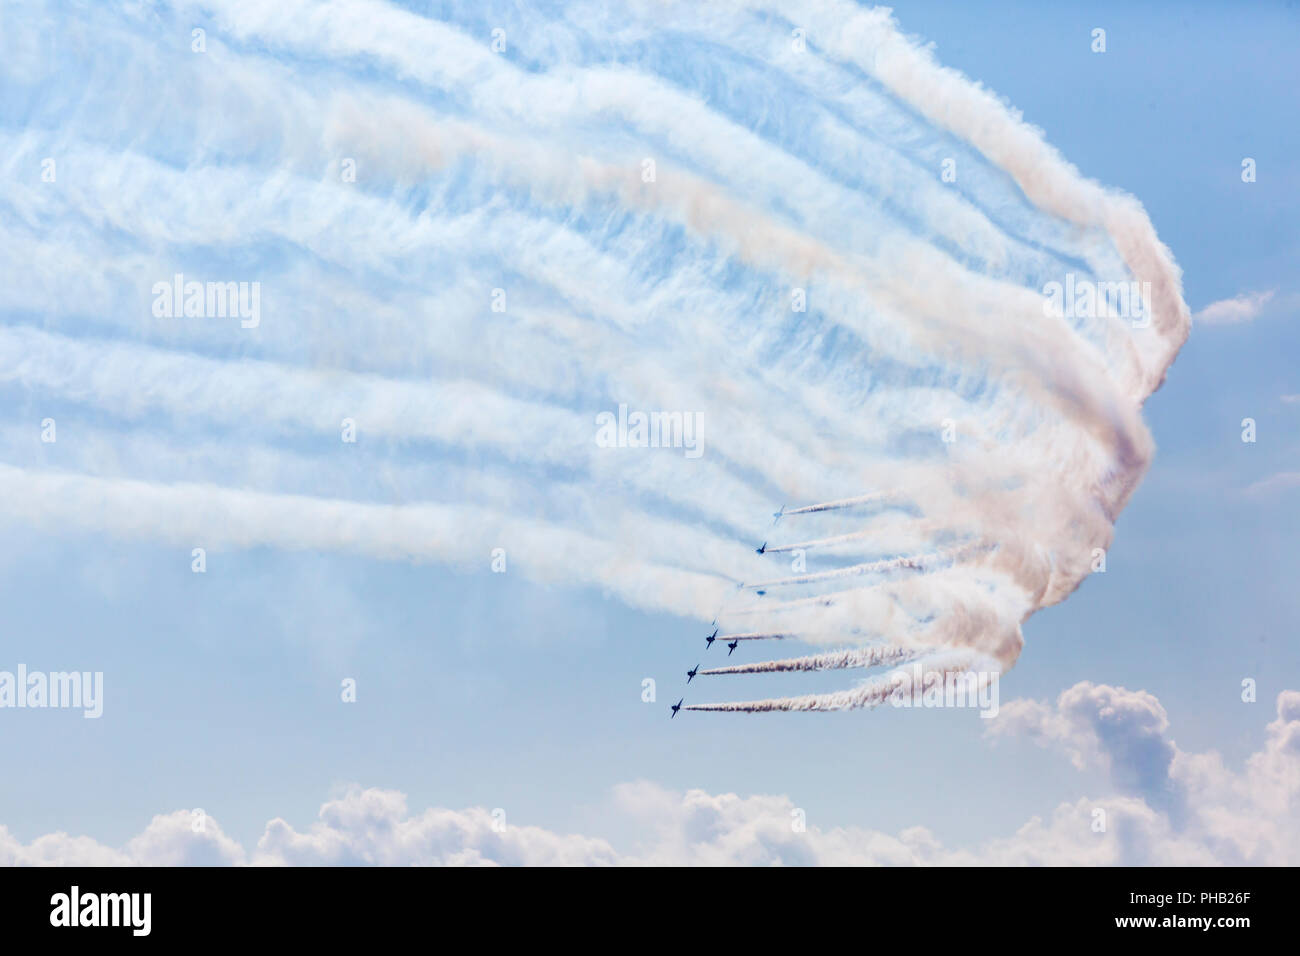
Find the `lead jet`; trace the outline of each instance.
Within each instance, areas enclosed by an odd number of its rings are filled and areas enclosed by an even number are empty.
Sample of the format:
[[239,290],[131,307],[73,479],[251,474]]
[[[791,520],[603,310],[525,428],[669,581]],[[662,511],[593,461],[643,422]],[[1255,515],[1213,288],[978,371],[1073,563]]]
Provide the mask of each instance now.
[[762,542],[764,543],[757,549],[756,548],[756,553],[760,555],[764,554],[766,549],[766,542]]
[[710,636],[706,636],[706,649],[710,647],[712,643],[716,640],[718,632],[716,627],[714,631]]
[[728,656],[731,656],[731,654],[738,646],[739,641],[738,640],[734,640],[727,645],[729,648]]
[[681,698],[679,702],[671,707],[672,713],[670,719],[675,718],[679,709],[682,705],[684,698]]
[[697,663],[696,667],[692,669],[687,672],[688,678],[688,685],[697,673],[700,665]]

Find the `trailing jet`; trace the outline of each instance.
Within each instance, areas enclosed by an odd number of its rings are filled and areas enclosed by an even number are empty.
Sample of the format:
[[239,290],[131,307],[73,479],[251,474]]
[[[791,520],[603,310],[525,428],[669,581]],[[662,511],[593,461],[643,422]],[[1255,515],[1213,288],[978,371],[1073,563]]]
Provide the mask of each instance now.
[[675,718],[678,711],[682,705],[684,698],[679,699],[678,703],[671,706],[672,714],[670,719]]
[[688,678],[688,685],[697,673],[700,665],[697,663],[696,667],[692,669],[687,672]]
[[734,640],[727,645],[729,648],[728,656],[731,656],[731,654],[738,646],[739,641],[738,640]]
[[761,555],[765,553],[766,547],[766,542],[762,542],[764,543],[757,549],[756,548],[756,553]]
[[710,647],[712,643],[716,640],[718,632],[716,627],[714,631],[710,636],[706,636],[706,649]]
[[778,511],[774,513],[774,523],[775,525],[784,514],[784,503]]

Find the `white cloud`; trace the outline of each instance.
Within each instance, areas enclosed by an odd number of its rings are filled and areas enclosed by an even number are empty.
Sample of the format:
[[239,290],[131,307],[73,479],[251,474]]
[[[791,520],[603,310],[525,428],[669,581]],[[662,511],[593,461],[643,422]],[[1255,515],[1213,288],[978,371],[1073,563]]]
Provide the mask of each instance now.
[[214,819],[204,818],[202,829],[195,832],[193,811],[179,810],[168,814],[159,814],[121,849],[109,848],[88,837],[74,837],[62,832],[44,835],[25,845],[12,836],[7,827],[0,826],[0,865],[14,866],[69,865],[108,866],[148,865],[169,866],[195,865],[199,866],[238,865],[247,861],[242,847],[224,834]]
[[61,865],[116,866],[130,865],[135,861],[127,853],[104,846],[89,837],[74,837],[62,832],[44,835],[25,845],[12,835],[6,827],[0,825],[0,864],[8,866],[54,866]]
[[1291,472],[1280,472],[1253,483],[1247,487],[1245,493],[1249,495],[1264,495],[1277,491],[1281,491],[1300,486],[1300,472],[1293,471]]
[[269,823],[258,843],[253,862],[264,865],[597,865],[618,863],[617,854],[605,840],[554,833],[538,827],[507,825],[498,832],[492,811],[477,807],[462,811],[430,809],[413,816],[408,812],[405,795],[398,792],[375,789],[355,790],[322,806],[318,821],[301,833],[279,817]]
[[[1063,803],[1046,817],[1034,817],[1011,834],[971,848],[947,848],[926,828],[917,826],[892,834],[859,827],[796,829],[801,812],[787,796],[671,791],[647,780],[621,784],[612,793],[613,808],[642,836],[635,846],[618,849],[605,839],[501,822],[486,808],[409,810],[405,796],[397,791],[357,788],[323,805],[317,820],[301,831],[281,818],[270,821],[251,852],[226,836],[210,816],[201,832],[194,832],[189,810],[159,816],[120,850],[86,838],[54,833],[23,844],[0,826],[0,864],[18,865],[932,865],[1295,864],[1300,861],[1300,690],[1280,693],[1263,745],[1237,773],[1227,768],[1219,754],[1183,752],[1168,735],[1168,715],[1152,694],[1083,682],[1063,692],[1054,704],[1016,700],[1004,706],[991,731],[994,736],[1024,736],[1067,753],[1079,766],[1098,765],[1111,771],[1115,794]],[[1098,811],[1104,812],[1105,830],[1097,831]]]
[[1273,298],[1276,290],[1243,293],[1231,298],[1213,302],[1193,315],[1194,322],[1201,324],[1236,324],[1250,321],[1259,316],[1266,306]]
[[126,855],[133,861],[147,861],[149,865],[170,866],[203,866],[236,865],[246,862],[244,850],[238,843],[224,834],[215,820],[209,817],[202,818],[202,828],[196,832],[194,811],[179,810],[171,813],[156,815],[143,832],[129,841],[125,849]]
[[1011,701],[988,727],[991,734],[1002,736],[1017,735],[1062,747],[1080,769],[1092,764],[1107,769],[1116,784],[1149,800],[1162,799],[1177,748],[1167,736],[1168,716],[1156,697],[1144,691],[1135,692],[1084,681],[1062,692],[1054,708],[1036,701]]
[[1148,693],[1083,682],[1063,692],[1054,706],[1030,701],[1015,701],[1005,706],[990,732],[996,735],[1024,735],[1043,744],[1062,747],[1080,767],[1090,764],[1106,767],[1124,797],[1119,801],[1099,801],[1094,804],[1107,809],[1114,831],[1116,813],[1123,833],[1116,862],[1257,864],[1288,865],[1300,860],[1300,691],[1283,691],[1277,699],[1277,718],[1266,726],[1265,747],[1251,756],[1240,774],[1229,770],[1217,752],[1192,753],[1181,750],[1168,735],[1168,717],[1158,700]]

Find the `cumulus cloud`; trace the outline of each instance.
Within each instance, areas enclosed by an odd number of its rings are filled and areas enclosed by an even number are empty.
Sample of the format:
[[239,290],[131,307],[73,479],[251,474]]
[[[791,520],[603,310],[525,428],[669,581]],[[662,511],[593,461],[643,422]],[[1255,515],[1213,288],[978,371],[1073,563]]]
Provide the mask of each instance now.
[[179,810],[173,813],[156,815],[143,832],[128,842],[125,853],[134,861],[148,861],[149,865],[170,866],[205,866],[236,865],[246,862],[244,850],[237,842],[224,834],[216,821],[205,816],[197,817],[195,811]]
[[1254,864],[1288,865],[1300,858],[1300,692],[1287,690],[1276,699],[1276,719],[1267,725],[1265,747],[1251,756],[1241,774],[1231,771],[1217,752],[1193,753],[1182,750],[1168,734],[1168,716],[1156,698],[1145,692],[1082,682],[1062,693],[1054,705],[1019,700],[1006,705],[988,732],[996,736],[1022,736],[1064,750],[1078,766],[1096,765],[1108,770],[1122,800],[1096,802],[1122,829],[1117,862]]
[[257,846],[254,863],[268,865],[596,865],[618,863],[617,854],[606,841],[577,835],[563,835],[537,827],[508,825],[491,811],[479,807],[461,811],[431,808],[415,815],[410,814],[403,793],[378,789],[357,789],[322,806],[318,821],[301,833],[279,817],[269,823]]
[[4,826],[0,826],[0,864],[11,866],[71,865],[102,866],[154,865],[159,866],[203,866],[238,865],[246,862],[246,854],[238,843],[224,834],[216,821],[190,810],[179,810],[155,816],[142,832],[128,841],[122,849],[109,848],[88,837],[74,837],[62,832],[44,835],[24,846]]
[[229,838],[210,816],[198,830],[190,810],[158,816],[120,850],[64,833],[44,835],[25,845],[0,826],[0,863],[7,865],[684,865],[1198,865],[1231,864],[1293,865],[1300,860],[1300,691],[1285,691],[1277,698],[1275,719],[1266,726],[1264,745],[1237,772],[1227,767],[1219,754],[1183,752],[1170,737],[1168,717],[1160,702],[1147,692],[1082,682],[1064,691],[1054,703],[1015,701],[1005,705],[989,732],[997,737],[1024,737],[1064,752],[1079,766],[1108,769],[1115,792],[1100,798],[1082,797],[1026,822],[1012,833],[969,848],[947,847],[924,826],[891,834],[862,827],[819,827],[788,796],[674,791],[644,780],[618,785],[610,795],[613,808],[640,837],[633,846],[617,847],[604,838],[518,825],[485,808],[410,810],[402,792],[357,787],[323,805],[316,821],[301,830],[283,819],[272,819],[251,851]]
[[1115,784],[1158,805],[1170,798],[1169,776],[1177,748],[1167,736],[1168,716],[1156,697],[1144,691],[1132,691],[1084,681],[1063,692],[1054,707],[1034,701],[1014,701],[1007,705],[998,719],[991,723],[989,732],[1000,736],[1019,735],[1061,747],[1079,769],[1095,764],[1109,771]]
[[1231,298],[1213,302],[1193,315],[1194,322],[1201,324],[1236,324],[1250,321],[1258,317],[1273,298],[1276,290],[1243,293]]

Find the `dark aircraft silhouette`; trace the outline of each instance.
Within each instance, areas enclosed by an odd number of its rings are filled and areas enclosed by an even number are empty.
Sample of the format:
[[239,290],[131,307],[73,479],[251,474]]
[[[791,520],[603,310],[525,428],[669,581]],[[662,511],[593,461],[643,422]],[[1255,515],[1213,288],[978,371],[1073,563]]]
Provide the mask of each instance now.
[[682,705],[684,698],[681,698],[679,702],[671,707],[672,713],[670,719],[675,718],[678,711]]
[[697,663],[696,667],[692,669],[687,672],[688,676],[688,685],[697,673],[700,665]]
[[714,632],[710,635],[706,637],[706,649],[709,648],[716,638],[719,630],[715,628]]
[[766,547],[766,542],[762,542],[764,543],[757,549],[756,548],[756,553],[761,555],[765,553]]
[[739,640],[734,640],[728,644],[729,649],[728,656],[731,656],[731,654],[738,646]]

